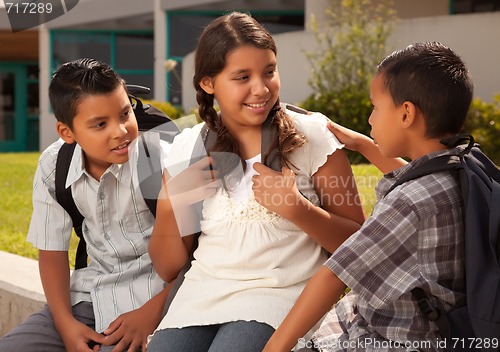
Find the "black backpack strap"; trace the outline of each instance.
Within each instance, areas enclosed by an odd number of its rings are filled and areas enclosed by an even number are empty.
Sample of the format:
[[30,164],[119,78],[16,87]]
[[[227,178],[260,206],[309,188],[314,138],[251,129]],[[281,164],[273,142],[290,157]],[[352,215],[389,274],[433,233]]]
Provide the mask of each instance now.
[[70,216],[72,220],[74,230],[79,239],[79,243],[77,249],[75,261],[75,268],[76,270],[87,266],[87,258],[86,245],[82,231],[82,224],[84,218],[77,208],[72,195],[71,187],[66,188],[65,185],[71,161],[77,143],[69,144],[65,143],[61,147],[58,153],[56,164],[55,185],[56,200],[66,211]]
[[442,309],[438,307],[434,307],[431,303],[425,291],[421,287],[416,287],[410,291],[412,295],[417,302],[419,308],[422,312],[429,320],[434,322],[438,326],[440,337],[447,339],[451,338],[451,331],[449,323],[446,314]]
[[153,135],[148,133],[142,133],[138,142],[139,154],[137,162],[137,166],[139,182],[139,186],[145,202],[153,215],[156,217],[156,210],[157,198],[162,186],[161,150],[161,146],[156,142],[147,142],[147,136]]
[[437,172],[445,171],[450,170],[456,170],[462,168],[460,157],[457,155],[448,154],[446,155],[442,155],[425,161],[420,165],[408,171],[398,180],[392,185],[386,193],[386,195],[394,189],[399,186],[407,182],[421,177],[427,175]]

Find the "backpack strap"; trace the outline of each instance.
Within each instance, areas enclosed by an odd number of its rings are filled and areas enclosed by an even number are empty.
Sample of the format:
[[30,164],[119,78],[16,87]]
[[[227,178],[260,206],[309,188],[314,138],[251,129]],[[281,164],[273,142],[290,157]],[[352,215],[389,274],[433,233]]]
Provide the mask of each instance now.
[[437,172],[452,170],[458,170],[462,167],[459,155],[448,154],[446,155],[442,155],[425,161],[420,165],[412,169],[407,172],[398,180],[392,185],[386,193],[386,195],[394,189],[399,186],[407,182],[421,177],[427,175]]
[[417,302],[418,306],[421,311],[429,320],[434,322],[438,326],[439,332],[442,338],[449,339],[451,336],[451,332],[450,325],[447,318],[446,314],[442,308],[435,307],[431,304],[426,292],[420,287],[416,287],[410,291],[412,295]]
[[72,220],[74,230],[79,239],[79,243],[77,249],[75,261],[75,270],[86,267],[87,263],[86,243],[83,237],[82,228],[82,224],[84,218],[77,208],[72,195],[71,187],[66,188],[65,186],[71,161],[77,143],[70,144],[64,143],[59,150],[56,163],[55,186],[56,200],[65,210],[70,216]]
[[161,150],[161,146],[157,142],[147,141],[146,134],[142,133],[138,142],[139,154],[137,162],[137,169],[139,181],[139,186],[144,200],[154,217],[156,217],[156,212],[157,198],[162,186]]

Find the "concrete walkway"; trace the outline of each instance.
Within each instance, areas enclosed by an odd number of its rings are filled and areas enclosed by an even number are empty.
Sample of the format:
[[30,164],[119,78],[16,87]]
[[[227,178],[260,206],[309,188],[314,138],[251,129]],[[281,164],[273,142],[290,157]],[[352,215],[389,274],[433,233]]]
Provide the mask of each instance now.
[[37,261],[6,252],[0,251],[0,336],[4,335],[31,314],[41,309],[46,302],[39,274]]

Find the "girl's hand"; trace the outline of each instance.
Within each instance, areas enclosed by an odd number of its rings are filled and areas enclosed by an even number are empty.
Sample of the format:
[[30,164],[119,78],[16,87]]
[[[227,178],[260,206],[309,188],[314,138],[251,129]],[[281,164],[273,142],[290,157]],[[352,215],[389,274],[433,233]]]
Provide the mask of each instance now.
[[293,211],[297,205],[301,202],[302,196],[299,191],[296,184],[296,177],[293,171],[284,166],[281,173],[270,168],[261,163],[255,163],[253,167],[258,174],[252,177],[253,184],[252,188],[257,202],[268,209],[289,220],[293,215]]
[[194,204],[207,198],[215,193],[217,189],[221,186],[221,182],[219,178],[218,173],[212,166],[212,157],[206,157],[194,163],[177,175],[172,177],[167,181],[166,186],[169,196],[172,200],[172,204],[178,206]]

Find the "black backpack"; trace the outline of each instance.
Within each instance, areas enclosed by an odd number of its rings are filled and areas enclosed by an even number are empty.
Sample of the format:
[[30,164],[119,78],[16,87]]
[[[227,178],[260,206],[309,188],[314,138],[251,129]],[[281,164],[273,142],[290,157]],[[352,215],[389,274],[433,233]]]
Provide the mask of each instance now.
[[[465,237],[465,262],[466,294],[465,299],[446,313],[431,304],[425,291],[420,288],[414,288],[411,292],[423,313],[438,326],[440,335],[446,340],[446,348],[450,351],[498,351],[500,344],[500,170],[474,143],[474,138],[469,135],[460,135],[440,142],[450,147],[458,147],[456,155],[445,155],[431,159],[404,175],[387,193],[402,183],[431,173],[448,170],[457,170],[459,174],[464,207]],[[457,146],[464,142],[469,142],[466,146]]]
[[[82,223],[84,218],[78,210],[75,204],[70,187],[66,188],[65,185],[71,160],[77,143],[69,144],[64,143],[58,153],[56,167],[55,183],[56,199],[71,217],[74,230],[79,239],[75,261],[75,270],[87,267],[87,259],[86,244],[82,232]],[[161,188],[162,174],[160,159],[161,155],[160,146],[155,143],[148,143],[146,134],[141,133],[140,137],[138,162],[137,166],[140,189],[146,203],[152,214],[156,217],[156,203],[158,194]],[[135,85],[126,85],[138,124],[139,131],[143,132],[153,130],[159,134],[161,139],[171,143],[179,131],[177,127],[166,114],[152,105],[144,104],[137,96],[149,93],[149,88]]]

